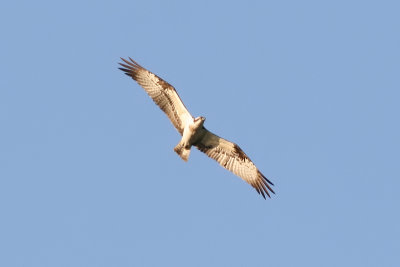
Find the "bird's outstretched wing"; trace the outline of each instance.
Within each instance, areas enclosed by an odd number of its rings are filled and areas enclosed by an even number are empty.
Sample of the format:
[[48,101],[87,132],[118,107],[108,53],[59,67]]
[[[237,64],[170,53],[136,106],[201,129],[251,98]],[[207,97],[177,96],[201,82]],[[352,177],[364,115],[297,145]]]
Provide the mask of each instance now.
[[121,58],[125,63],[118,63],[124,68],[118,68],[126,73],[125,74],[137,81],[139,85],[143,87],[148,94],[159,107],[164,111],[178,131],[182,135],[185,125],[190,121],[194,119],[186,108],[181,100],[174,87],[156,75],[142,67],[136,62],[129,57],[130,61]]
[[266,178],[258,169],[246,154],[241,149],[238,145],[220,137],[203,128],[206,132],[201,140],[194,144],[197,148],[211,158],[217,161],[221,166],[235,174],[254,187],[258,193],[262,195],[265,199],[265,195],[270,196],[270,192],[275,193],[270,186],[274,184]]

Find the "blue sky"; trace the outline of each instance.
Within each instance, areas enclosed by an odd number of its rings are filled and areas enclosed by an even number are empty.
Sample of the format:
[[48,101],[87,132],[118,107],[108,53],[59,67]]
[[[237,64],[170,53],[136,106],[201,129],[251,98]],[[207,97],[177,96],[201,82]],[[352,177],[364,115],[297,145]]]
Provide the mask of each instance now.
[[[0,266],[342,266],[400,266],[400,235],[399,191],[400,183],[400,128],[399,124],[400,22],[398,1],[74,1],[6,1],[0,10],[1,47],[0,52],[0,125]],[[183,162],[172,150],[181,138],[171,124],[140,87],[118,70],[119,57],[131,57],[175,86],[193,116],[206,116],[206,127],[215,133],[239,144],[266,176],[274,182],[276,195],[265,201],[248,185],[197,150],[192,151],[189,163]]]

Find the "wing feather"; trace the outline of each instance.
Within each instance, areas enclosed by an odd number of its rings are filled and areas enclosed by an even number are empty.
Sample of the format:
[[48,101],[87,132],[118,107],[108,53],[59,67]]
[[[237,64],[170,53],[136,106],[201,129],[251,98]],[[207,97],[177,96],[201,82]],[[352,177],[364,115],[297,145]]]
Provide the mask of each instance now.
[[270,185],[274,184],[264,176],[258,169],[250,159],[237,144],[224,139],[203,128],[206,132],[201,140],[194,144],[197,148],[211,158],[217,161],[220,165],[241,178],[255,188],[255,190],[265,198],[266,196],[270,197],[270,192],[274,194],[274,192]]
[[182,135],[186,124],[193,119],[192,115],[188,111],[179,96],[174,87],[156,75],[142,67],[136,62],[129,57],[129,61],[123,58],[120,59],[125,63],[118,63],[124,68],[118,68],[121,70],[127,75],[134,79],[147,93],[153,100],[166,114],[179,133]]

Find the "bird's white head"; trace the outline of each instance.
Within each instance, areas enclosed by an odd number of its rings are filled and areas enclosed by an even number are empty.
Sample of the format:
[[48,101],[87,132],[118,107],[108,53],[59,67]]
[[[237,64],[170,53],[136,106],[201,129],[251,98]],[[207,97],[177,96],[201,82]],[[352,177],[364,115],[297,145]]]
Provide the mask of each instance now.
[[196,127],[196,128],[200,127],[205,123],[203,122],[207,119],[204,117],[200,116],[194,119],[194,123]]

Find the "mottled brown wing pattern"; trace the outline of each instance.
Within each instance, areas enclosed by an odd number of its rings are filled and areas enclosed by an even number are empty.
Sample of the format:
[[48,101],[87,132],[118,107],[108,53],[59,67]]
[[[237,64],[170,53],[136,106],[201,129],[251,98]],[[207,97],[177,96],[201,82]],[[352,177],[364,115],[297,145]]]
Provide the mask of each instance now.
[[195,146],[201,151],[218,162],[223,167],[241,178],[255,188],[255,190],[265,198],[266,196],[270,197],[270,192],[274,193],[270,185],[274,184],[266,178],[258,169],[250,159],[237,144],[233,143],[218,136],[210,132],[204,128],[206,132],[204,136]]
[[124,68],[118,68],[126,73],[125,74],[137,81],[140,86],[143,87],[148,94],[159,107],[164,111],[180,134],[182,135],[184,127],[188,121],[192,119],[191,115],[184,105],[173,86],[168,83],[156,75],[141,66],[131,58],[128,60],[121,58],[124,63],[118,63]]

